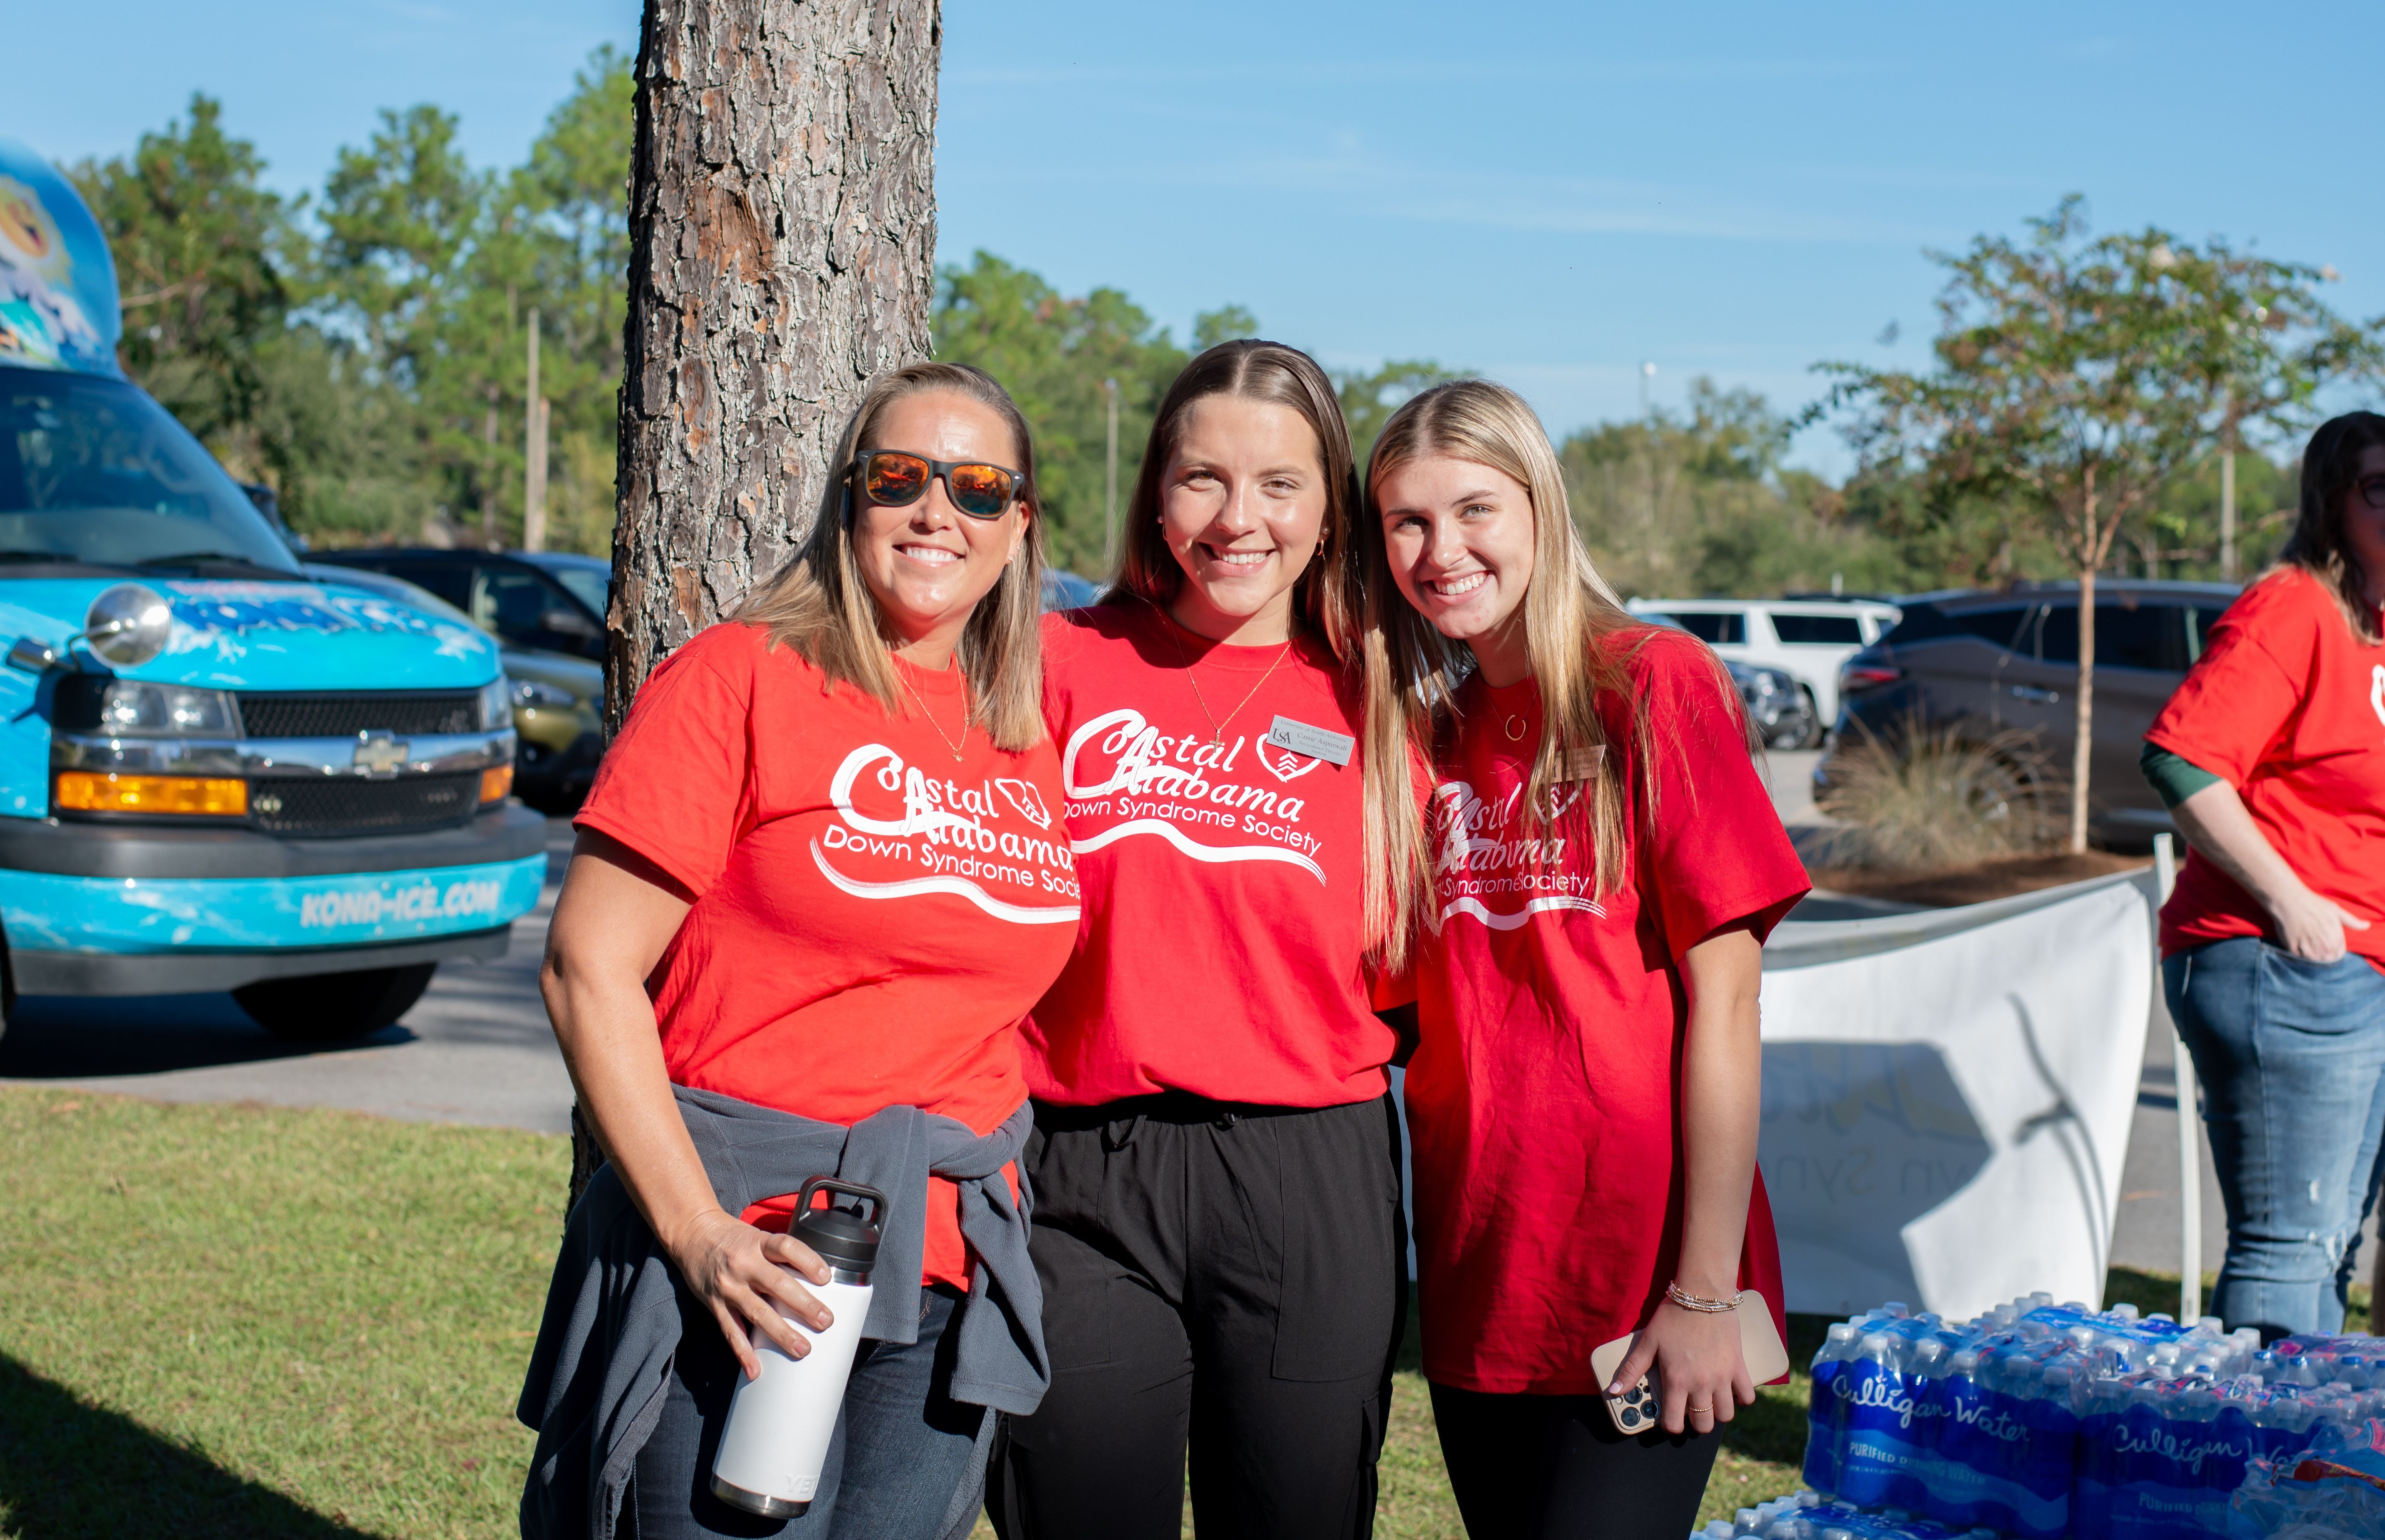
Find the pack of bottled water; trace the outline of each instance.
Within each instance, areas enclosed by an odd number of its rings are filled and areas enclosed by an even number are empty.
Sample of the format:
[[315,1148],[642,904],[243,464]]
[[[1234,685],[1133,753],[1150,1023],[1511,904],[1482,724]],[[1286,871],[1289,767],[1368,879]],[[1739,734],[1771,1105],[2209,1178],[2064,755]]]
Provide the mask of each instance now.
[[1788,1497],[1738,1510],[1733,1521],[1715,1520],[1689,1540],[1996,1540],[1992,1531],[1981,1528],[1967,1534],[1901,1509],[1867,1511],[1846,1500],[1829,1498],[1811,1489],[1802,1489]]
[[2039,1293],[1958,1324],[1892,1303],[1833,1326],[1814,1361],[1804,1479],[1823,1499],[1881,1516],[1892,1510],[1955,1534],[1980,1528],[2029,1540],[2198,1540],[2226,1530],[2229,1501],[2252,1465],[2307,1447],[2324,1425],[2349,1426],[2385,1413],[2385,1340],[2349,1336],[2291,1338],[2263,1349],[2253,1328],[2225,1334],[2216,1317],[2185,1324],[2125,1305],[2099,1312]]

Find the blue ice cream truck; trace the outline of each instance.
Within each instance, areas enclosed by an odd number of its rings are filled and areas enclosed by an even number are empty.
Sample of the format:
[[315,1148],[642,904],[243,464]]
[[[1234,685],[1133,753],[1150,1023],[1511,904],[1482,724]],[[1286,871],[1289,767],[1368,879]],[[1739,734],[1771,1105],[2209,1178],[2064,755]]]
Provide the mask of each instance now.
[[24,995],[117,996],[225,990],[267,1030],[295,1038],[347,1037],[388,1025],[418,999],[441,959],[502,955],[512,921],[536,905],[545,868],[543,819],[509,798],[516,739],[496,644],[483,633],[375,591],[307,577],[279,533],[201,444],[119,369],[120,318],[114,267],[97,225],[69,182],[24,147],[0,140],[0,1005]]

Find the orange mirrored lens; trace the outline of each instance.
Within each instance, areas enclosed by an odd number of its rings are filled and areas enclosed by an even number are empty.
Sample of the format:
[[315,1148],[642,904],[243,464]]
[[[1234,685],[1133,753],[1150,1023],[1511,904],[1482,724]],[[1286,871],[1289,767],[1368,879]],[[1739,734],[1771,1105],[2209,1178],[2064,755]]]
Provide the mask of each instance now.
[[865,474],[865,484],[868,494],[873,502],[889,506],[902,506],[917,500],[925,490],[930,478],[930,467],[926,462],[908,455],[881,453],[869,457]]
[[1002,512],[1009,501],[1011,478],[1007,472],[989,465],[959,465],[947,472],[947,483],[956,507],[968,514],[979,516],[992,516]]

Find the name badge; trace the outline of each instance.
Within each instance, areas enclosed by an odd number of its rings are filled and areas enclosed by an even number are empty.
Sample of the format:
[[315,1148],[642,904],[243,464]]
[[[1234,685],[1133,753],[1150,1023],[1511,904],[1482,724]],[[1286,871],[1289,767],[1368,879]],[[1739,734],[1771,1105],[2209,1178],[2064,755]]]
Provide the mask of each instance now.
[[1348,764],[1356,745],[1355,738],[1314,727],[1278,714],[1264,739],[1265,743],[1340,766]]
[[1557,780],[1562,784],[1592,780],[1597,776],[1604,751],[1603,746],[1594,745],[1565,751],[1559,757]]

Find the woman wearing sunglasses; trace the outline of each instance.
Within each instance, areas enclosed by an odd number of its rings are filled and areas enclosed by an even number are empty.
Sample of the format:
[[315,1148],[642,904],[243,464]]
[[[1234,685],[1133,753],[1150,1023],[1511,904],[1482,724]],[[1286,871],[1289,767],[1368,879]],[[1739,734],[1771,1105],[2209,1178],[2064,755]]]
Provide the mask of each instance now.
[[[1076,935],[1078,905],[1055,755],[1041,720],[1039,614],[1043,559],[1029,432],[1007,394],[978,370],[930,363],[899,370],[874,384],[843,436],[835,478],[806,549],[728,620],[689,640],[645,682],[578,819],[578,847],[552,923],[542,984],[558,1039],[607,1164],[574,1209],[521,1410],[541,1437],[522,1514],[525,1534],[635,1534],[643,1540],[729,1534],[939,1539],[975,1515],[996,1410],[1031,1410],[1043,1382],[1040,1312],[1013,1162],[1030,1124],[1015,1025],[1063,966]],[[785,1317],[822,1328],[828,1313],[805,1285],[830,1280],[819,1256],[786,1234],[796,1190],[813,1174],[836,1174],[885,1194],[874,1297],[818,1494],[798,1518],[712,1480],[712,1464],[738,1377],[759,1372],[758,1338],[800,1358],[806,1345]]]
[[2229,1241],[2212,1307],[2230,1327],[2259,1326],[2265,1341],[2284,1334],[2341,1331],[2362,1222],[2378,1190],[2380,1127],[2385,1119],[2385,416],[2362,411],[2333,418],[2316,429],[2302,459],[2299,518],[2274,570],[2255,580],[2209,629],[2199,659],[2146,736],[2144,770],[2192,846],[2160,919],[2166,995],[2204,1087],[2204,1112],[2227,1212]]
[[[1761,1070],[1756,1009],[1762,938],[1809,885],[1750,760],[1752,739],[1732,682],[1703,644],[1630,617],[1592,566],[1572,525],[1558,461],[1530,407],[1501,386],[1469,379],[1428,390],[1396,412],[1371,454],[1367,531],[1369,746],[1380,758],[1412,742],[1434,750],[1433,788],[1424,806],[1405,779],[1380,782],[1389,892],[1417,922],[1418,1048],[1407,1070],[1425,1371],[1453,1487],[1469,1534],[1489,1540],[1587,1535],[1669,1540],[1692,1529],[1717,1448],[1717,1428],[1754,1398],[1736,1311],[1782,1310],[1778,1248],[1755,1164]],[[1627,1437],[1610,1417],[1592,1352],[1636,1333],[1613,1387],[1657,1378],[1661,1429]]]
[[1255,340],[1215,347],[1192,362],[1161,402],[1129,509],[1120,575],[1105,602],[1046,621],[1046,717],[1059,751],[1085,911],[1073,956],[1024,1029],[1035,1108],[1033,1253],[1044,1293],[1055,1383],[1036,1415],[1012,1420],[993,1517],[1007,1540],[1170,1540],[1180,1533],[1188,1455],[1195,1526],[1205,1534],[1317,1540],[1370,1533],[1392,1359],[1404,1314],[1398,1144],[1385,1072],[1395,1037],[1373,1013],[1361,892],[1365,756],[1356,751],[1355,484],[1347,431],[1330,382],[1305,354]]

